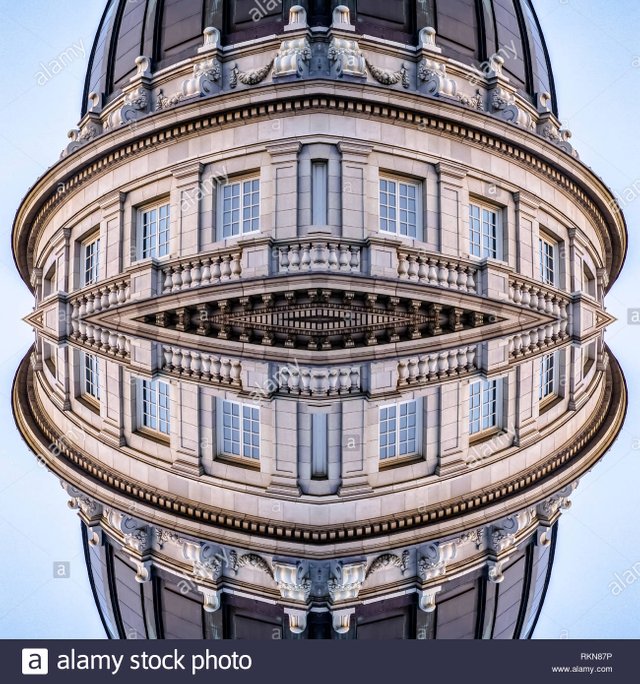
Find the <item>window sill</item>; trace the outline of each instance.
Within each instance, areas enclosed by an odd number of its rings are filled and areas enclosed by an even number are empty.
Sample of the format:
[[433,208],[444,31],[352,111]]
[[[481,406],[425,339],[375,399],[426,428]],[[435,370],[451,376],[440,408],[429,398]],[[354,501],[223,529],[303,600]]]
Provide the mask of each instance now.
[[86,394],[79,394],[76,398],[79,403],[86,408],[96,414],[100,416],[100,401],[94,397],[90,395]]
[[379,458],[379,470],[380,472],[417,464],[422,462],[425,460],[422,454],[412,454],[408,456],[393,457],[388,459],[383,459]]
[[260,459],[254,459],[242,456],[238,456],[225,454],[219,454],[214,457],[214,461],[223,464],[259,472],[261,468]]
[[469,446],[474,447],[478,445],[492,440],[499,436],[505,435],[507,432],[500,428],[493,428],[470,436],[469,441]]
[[540,416],[552,409],[556,406],[562,401],[562,397],[556,394],[553,394],[540,400],[539,410]]
[[135,432],[140,436],[153,441],[161,445],[166,446],[170,446],[170,436],[160,432],[144,427],[139,427]]

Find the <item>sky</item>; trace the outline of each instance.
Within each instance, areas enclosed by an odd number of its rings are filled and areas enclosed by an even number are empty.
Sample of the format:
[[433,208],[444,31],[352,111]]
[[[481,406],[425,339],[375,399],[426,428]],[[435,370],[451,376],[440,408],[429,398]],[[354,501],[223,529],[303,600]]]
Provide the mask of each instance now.
[[[20,320],[32,309],[32,297],[16,273],[9,245],[13,216],[25,192],[58,157],[78,119],[87,60],[105,0],[0,0],[0,237],[0,287],[4,310],[0,347],[0,638],[104,638],[84,567],[78,517],[66,507],[67,497],[52,475],[38,465],[16,431],[11,413],[10,394],[14,372],[33,340],[31,330]],[[640,308],[638,281],[640,206],[640,181],[640,3],[635,0],[533,0],[552,55],[562,122],[573,132],[572,142],[585,162],[620,196],[638,196],[624,206],[630,233],[630,252],[625,271],[606,301],[609,311],[619,319],[610,329],[606,339],[623,367],[630,390],[630,409],[626,425],[614,448],[581,483],[561,521],[556,564],[535,638],[640,638],[640,575],[616,596],[611,584],[640,562],[640,535],[638,531],[640,470],[640,326],[628,325],[628,309]],[[44,66],[72,47],[77,58],[59,74],[43,77]],[[70,578],[54,578],[54,565],[69,562]]]

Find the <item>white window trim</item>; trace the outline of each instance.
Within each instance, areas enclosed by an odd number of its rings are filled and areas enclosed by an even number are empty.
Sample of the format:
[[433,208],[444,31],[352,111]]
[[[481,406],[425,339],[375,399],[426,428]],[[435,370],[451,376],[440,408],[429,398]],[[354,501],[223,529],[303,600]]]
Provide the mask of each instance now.
[[[502,429],[503,421],[504,378],[487,378],[470,383],[469,389],[468,412],[468,416],[469,434],[471,439],[476,439],[485,434],[489,434]],[[495,383],[496,393],[496,405],[494,425],[487,428],[483,428],[483,409],[485,402],[485,394],[489,389],[489,385]],[[472,427],[471,400],[472,392],[472,388],[479,383],[481,387],[480,404],[480,415],[479,419],[480,425],[480,430],[473,432]]]
[[[399,402],[381,405],[378,409],[377,429],[377,449],[379,462],[382,464],[401,460],[418,458],[423,456],[423,403],[421,398]],[[399,423],[400,417],[400,408],[404,405],[415,404],[416,408],[416,446],[415,451],[407,454],[400,454],[399,452],[400,438],[399,440],[400,427]],[[396,442],[397,452],[395,456],[387,457],[383,457],[381,453],[382,447],[380,443],[381,439],[381,422],[382,410],[391,408],[396,407]]]
[[[101,240],[100,235],[95,235],[81,242],[80,259],[81,283],[81,287],[86,287],[97,283],[100,279],[101,245]],[[95,245],[95,249],[93,269],[93,277],[87,277],[88,273],[87,264],[87,252],[90,247]]]
[[[539,371],[539,399],[542,404],[558,396],[559,384],[559,360],[557,352],[552,352],[541,357]],[[551,383],[547,383],[547,373],[548,369],[547,362],[550,359],[553,365]],[[550,386],[551,390],[547,392],[546,389]]]
[[[557,241],[544,234],[539,234],[539,273],[542,284],[552,287],[558,287],[559,275],[559,246]],[[551,271],[547,266],[547,255],[544,247],[551,247],[551,257],[553,264]]]
[[[423,208],[423,181],[385,174],[380,174],[378,182],[378,230],[381,235],[393,235],[402,239],[424,241]],[[404,185],[414,187],[416,191],[416,235],[403,235],[400,231],[399,202],[400,204],[400,185]],[[382,228],[382,191],[381,184],[383,181],[396,183],[396,231],[386,230]]]
[[324,226],[328,225],[329,219],[328,205],[329,189],[329,161],[326,159],[313,159],[311,162],[311,226]]
[[[101,398],[101,388],[100,365],[97,355],[81,352],[80,357],[80,396],[85,397],[96,402],[100,402]],[[92,365],[91,371],[94,375],[94,379],[90,382],[88,381],[89,361]],[[87,391],[88,383],[94,386],[95,392]]]
[[[262,213],[263,191],[261,178],[259,174],[253,174],[246,176],[231,178],[223,182],[219,183],[217,190],[216,232],[215,241],[221,242],[240,239],[246,236],[256,235],[260,233],[262,229]],[[238,234],[224,236],[224,189],[234,185],[240,185],[241,192],[240,195],[241,202],[240,209],[240,230]],[[243,232],[244,195],[243,188],[244,183],[258,181],[258,229]]]
[[[137,423],[135,427],[139,430],[152,432],[169,438],[171,429],[171,385],[156,378],[151,379],[141,378],[136,378],[136,394],[135,398]],[[155,427],[146,424],[146,417],[144,411],[144,389],[146,383],[155,391],[156,399],[156,416],[157,426]],[[168,406],[167,431],[160,429],[160,385],[167,387]]]
[[[218,398],[216,404],[217,457],[246,461],[255,464],[260,462],[262,455],[262,439],[261,408],[258,404],[254,404],[236,401],[231,399]],[[224,404],[228,404],[239,407],[240,413],[240,442],[241,452],[244,448],[244,439],[243,412],[245,408],[258,411],[258,457],[244,455],[243,453],[237,454],[230,453],[225,450],[224,419]]]
[[[478,199],[472,198],[469,203],[468,208],[468,215],[469,225],[467,237],[469,248],[469,254],[471,258],[481,260],[486,259],[490,259],[494,261],[505,261],[504,242],[505,237],[504,232],[504,223],[503,210],[500,206],[491,204]],[[484,237],[482,230],[483,225],[482,216],[484,210],[495,214],[496,218],[496,252],[495,256],[490,256],[483,253]],[[480,211],[480,254],[473,254],[472,227],[471,209],[476,206]]]
[[[171,227],[172,219],[171,204],[168,198],[165,200],[152,204],[139,207],[136,211],[136,261],[140,261],[153,258],[159,260],[170,258],[171,248]],[[156,231],[155,243],[151,254],[144,255],[144,223],[143,219],[144,215],[155,210],[158,212],[158,225]],[[159,214],[160,210],[168,206],[168,232],[167,253],[163,255],[159,255],[160,247],[160,230],[159,223],[160,219]]]

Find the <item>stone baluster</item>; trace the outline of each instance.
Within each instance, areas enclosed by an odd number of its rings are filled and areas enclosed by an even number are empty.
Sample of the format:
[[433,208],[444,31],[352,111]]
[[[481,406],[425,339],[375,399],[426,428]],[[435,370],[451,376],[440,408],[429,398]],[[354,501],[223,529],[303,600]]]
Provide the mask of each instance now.
[[199,288],[202,284],[202,268],[201,263],[198,259],[197,261],[192,262],[190,275],[191,283],[191,288]]

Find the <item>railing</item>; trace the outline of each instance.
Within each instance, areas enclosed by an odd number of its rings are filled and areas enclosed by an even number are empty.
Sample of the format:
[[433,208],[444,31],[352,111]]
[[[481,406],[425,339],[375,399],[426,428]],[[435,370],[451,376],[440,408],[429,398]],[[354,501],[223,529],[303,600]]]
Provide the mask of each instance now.
[[85,292],[73,295],[71,299],[72,317],[81,318],[87,315],[107,310],[115,306],[121,305],[127,302],[131,298],[130,282],[129,278],[123,278],[109,282],[106,282],[95,286]]
[[509,339],[508,346],[509,353],[511,357],[518,358],[549,348],[560,342],[564,341],[568,336],[568,322],[565,318],[564,320],[556,320],[555,322],[539,328],[518,334]]
[[213,354],[195,352],[172,346],[163,346],[162,350],[163,354],[162,370],[166,371],[178,376],[229,385],[240,388],[242,384],[241,378],[242,366],[239,361]]
[[329,368],[304,368],[288,366],[282,366],[278,372],[277,377],[280,391],[293,395],[308,396],[314,397],[319,396],[336,396],[361,393],[362,389],[362,377],[361,368],[356,366],[349,366]]
[[399,361],[398,366],[398,387],[435,381],[459,376],[477,370],[477,346],[473,345],[412,358]]
[[228,281],[240,279],[242,272],[242,250],[231,252],[202,257],[196,257],[168,265],[162,268],[163,280],[162,290],[164,294],[171,292],[179,292]]
[[72,337],[76,342],[97,352],[125,358],[130,357],[131,344],[130,339],[126,336],[90,323],[77,319],[71,323],[73,328]]
[[413,281],[467,293],[477,293],[477,274],[478,270],[476,266],[433,255],[428,255],[408,250],[398,249],[398,275],[400,279]]
[[569,299],[566,297],[540,284],[522,279],[518,278],[512,278],[509,282],[509,299],[515,304],[551,315],[556,318],[564,320],[568,318],[568,311]]
[[278,273],[312,272],[317,271],[353,273],[360,273],[362,266],[362,246],[347,244],[338,242],[310,241],[276,246],[278,261]]

